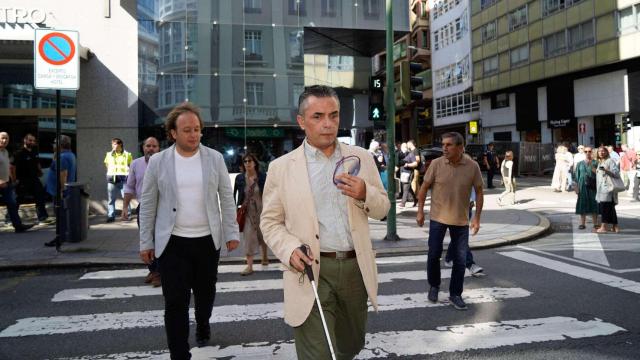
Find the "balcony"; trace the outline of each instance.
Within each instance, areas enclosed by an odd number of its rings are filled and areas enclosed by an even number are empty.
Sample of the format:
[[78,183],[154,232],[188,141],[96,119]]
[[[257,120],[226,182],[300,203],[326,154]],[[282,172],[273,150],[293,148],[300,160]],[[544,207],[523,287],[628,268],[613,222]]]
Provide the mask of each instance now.
[[431,53],[430,49],[423,48],[411,47],[410,50],[411,50],[410,61],[415,62],[419,62],[425,65],[430,68],[431,66]]

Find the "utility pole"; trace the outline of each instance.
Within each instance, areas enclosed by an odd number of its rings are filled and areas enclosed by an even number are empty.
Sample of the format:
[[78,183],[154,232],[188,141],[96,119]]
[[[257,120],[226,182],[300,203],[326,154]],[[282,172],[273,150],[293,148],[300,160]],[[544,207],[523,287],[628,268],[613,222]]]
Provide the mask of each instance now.
[[393,17],[392,6],[393,0],[386,0],[386,83],[387,87],[386,92],[387,97],[386,112],[386,139],[389,152],[389,162],[387,165],[387,177],[388,188],[387,186],[388,197],[391,205],[387,217],[387,234],[384,240],[395,241],[401,240],[397,235],[396,220],[395,176],[395,159],[396,155],[395,146],[395,101],[394,84],[395,80],[394,73],[393,44],[394,45]]

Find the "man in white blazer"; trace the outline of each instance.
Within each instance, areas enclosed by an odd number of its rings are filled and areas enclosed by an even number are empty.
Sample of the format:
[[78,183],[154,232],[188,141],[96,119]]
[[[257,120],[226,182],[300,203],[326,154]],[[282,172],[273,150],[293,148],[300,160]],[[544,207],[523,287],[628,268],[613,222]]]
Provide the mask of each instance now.
[[[377,271],[374,252],[369,234],[368,217],[381,219],[387,215],[390,204],[373,159],[365,149],[336,142],[339,123],[339,100],[333,88],[318,85],[305,88],[299,99],[297,122],[307,135],[303,144],[292,152],[277,159],[270,164],[263,195],[263,209],[261,217],[261,228],[265,241],[287,269],[284,273],[284,310],[285,322],[293,327],[298,359],[328,359],[330,354],[310,282],[303,277],[304,263],[311,265],[318,284],[318,293],[338,359],[353,359],[364,346],[367,314],[367,297],[377,309]],[[359,165],[360,169],[357,175],[344,172]],[[308,246],[308,257],[298,248],[302,245]]]
[[221,243],[225,242],[228,250],[233,250],[238,246],[239,233],[236,221],[236,209],[229,177],[222,154],[199,143],[203,124],[198,109],[190,103],[183,103],[172,110],[167,117],[165,127],[169,138],[175,142],[173,146],[151,157],[144,177],[140,213],[140,258],[147,264],[158,257],[165,303],[165,326],[171,359],[187,359],[191,357],[188,339],[189,333],[189,306],[191,290],[194,295],[196,326],[196,343],[203,347],[210,339],[210,328],[209,321],[215,296],[215,288]]

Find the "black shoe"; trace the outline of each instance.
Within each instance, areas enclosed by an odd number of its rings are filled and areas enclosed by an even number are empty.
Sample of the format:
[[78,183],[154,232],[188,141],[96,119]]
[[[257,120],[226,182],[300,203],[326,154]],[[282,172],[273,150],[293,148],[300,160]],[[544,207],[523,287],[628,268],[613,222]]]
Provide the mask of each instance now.
[[437,303],[438,299],[439,288],[437,287],[432,286],[429,291],[428,294],[428,300],[433,303]]
[[20,233],[25,232],[29,229],[30,229],[35,225],[33,224],[27,225],[21,224],[14,228],[16,233]]
[[198,347],[203,347],[207,345],[210,339],[210,328],[209,324],[206,324],[205,327],[200,328],[202,327],[197,326],[196,329],[196,342]]
[[455,309],[460,310],[466,310],[468,309],[467,306],[461,297],[462,296],[450,296],[449,299],[450,303]]
[[57,241],[57,239],[55,239],[44,243],[44,246],[47,247],[58,247],[59,245]]
[[106,221],[106,223],[110,223],[115,222],[115,217],[108,217]]

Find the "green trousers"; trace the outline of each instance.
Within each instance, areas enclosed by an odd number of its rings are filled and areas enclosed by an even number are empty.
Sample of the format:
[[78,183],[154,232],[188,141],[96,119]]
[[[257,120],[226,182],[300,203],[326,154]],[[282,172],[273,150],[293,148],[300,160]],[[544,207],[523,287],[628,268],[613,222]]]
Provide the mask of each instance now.
[[[335,259],[323,257],[321,267],[318,284],[318,292],[334,349],[337,359],[353,359],[360,351],[364,347],[368,307],[367,302],[368,297],[356,259]],[[294,336],[297,355],[299,360],[314,360],[331,359],[330,353],[317,304],[315,304],[309,316],[301,326],[294,328]]]

